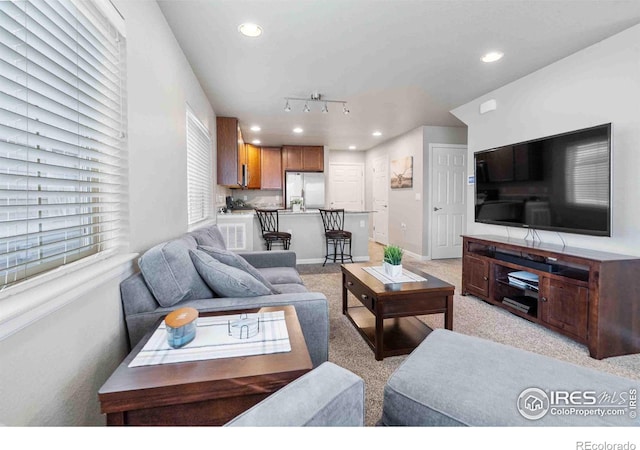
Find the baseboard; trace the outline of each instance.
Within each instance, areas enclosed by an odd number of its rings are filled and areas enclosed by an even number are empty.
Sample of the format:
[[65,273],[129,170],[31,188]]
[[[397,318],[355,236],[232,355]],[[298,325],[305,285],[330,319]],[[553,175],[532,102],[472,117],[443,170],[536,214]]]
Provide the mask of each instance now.
[[296,260],[296,264],[316,264],[320,263],[320,264],[324,262],[324,258],[309,258],[307,259],[298,259]]
[[[307,264],[320,264],[324,263],[325,259],[324,257],[322,258],[315,258],[299,259],[295,262],[300,265]],[[367,262],[370,260],[369,256],[356,256],[352,258],[354,262]]]
[[422,261],[430,260],[430,257],[417,254],[410,251],[404,250],[404,254],[408,256],[417,260]]

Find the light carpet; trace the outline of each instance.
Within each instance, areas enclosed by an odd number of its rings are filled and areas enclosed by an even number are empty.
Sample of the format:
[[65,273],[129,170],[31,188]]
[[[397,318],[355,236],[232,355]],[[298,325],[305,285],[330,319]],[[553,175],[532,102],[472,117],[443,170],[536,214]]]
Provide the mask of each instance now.
[[[634,379],[640,380],[640,355],[630,355],[597,360],[589,357],[587,348],[561,335],[509,313],[501,308],[490,305],[473,296],[460,296],[461,259],[421,262],[406,262],[406,269],[418,267],[423,271],[455,285],[453,329],[458,332],[491,340],[580,365]],[[364,379],[366,392],[366,410],[365,425],[374,426],[381,417],[384,384],[406,356],[387,357],[382,361],[376,361],[372,351],[342,312],[341,276],[337,269],[340,265],[331,265],[318,274],[302,273],[301,277],[309,290],[323,292],[329,300],[330,320],[329,360],[355,373]],[[443,328],[443,313],[419,317],[432,328]],[[355,297],[349,295],[349,303],[357,304]]]

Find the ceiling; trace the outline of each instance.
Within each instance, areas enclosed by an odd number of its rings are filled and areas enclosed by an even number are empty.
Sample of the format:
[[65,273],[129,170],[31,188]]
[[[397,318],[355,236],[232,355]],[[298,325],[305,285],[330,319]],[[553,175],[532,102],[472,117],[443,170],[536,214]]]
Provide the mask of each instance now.
[[[422,125],[443,126],[464,126],[449,111],[484,94],[617,33],[640,22],[640,0],[594,0],[487,0],[481,1],[437,0],[158,0],[160,7],[218,116],[231,116],[239,119],[245,141],[260,139],[262,145],[325,145],[332,149],[346,150],[350,145],[365,150]],[[329,103],[329,114],[320,113],[322,104],[310,104],[311,112],[303,113],[304,102],[291,102],[291,112],[284,112],[285,97],[309,98],[314,91],[326,98],[346,101],[350,114],[342,114],[342,105]],[[259,38],[246,38],[237,31],[243,22],[257,22],[265,31]],[[479,58],[492,49],[504,52],[504,58],[494,63],[483,63]],[[249,127],[255,124],[261,127],[261,132],[252,132]],[[293,127],[303,127],[303,134],[293,134]],[[371,136],[374,130],[382,131],[380,137]]]

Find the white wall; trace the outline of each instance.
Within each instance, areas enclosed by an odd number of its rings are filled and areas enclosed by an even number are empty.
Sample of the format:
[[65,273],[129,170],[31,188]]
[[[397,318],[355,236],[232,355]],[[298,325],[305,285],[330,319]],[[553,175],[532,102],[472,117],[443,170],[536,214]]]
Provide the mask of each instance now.
[[[429,215],[425,208],[430,194],[429,176],[430,168],[428,163],[429,157],[429,145],[437,143],[442,144],[466,144],[466,127],[451,127],[421,126],[398,137],[383,143],[366,152],[365,185],[365,209],[373,210],[373,161],[383,155],[387,155],[390,169],[393,160],[409,156],[413,156],[413,188],[395,189],[389,189],[389,243],[399,245],[420,259],[425,259],[429,257],[429,237],[428,233]],[[406,224],[406,229],[401,228],[402,223]],[[418,199],[415,194],[420,194]]]
[[[640,216],[637,212],[640,196],[640,178],[637,173],[640,166],[640,66],[640,24],[512,83],[451,111],[469,126],[469,157],[472,162],[473,152],[610,122],[612,123],[612,237],[597,237],[563,233],[562,237],[568,246],[583,247],[640,256]],[[474,223],[472,200],[468,204],[467,233],[475,233],[507,235],[507,228]],[[478,112],[479,104],[489,99],[497,100],[497,110],[483,115]],[[558,233],[539,231],[543,242],[561,243]],[[523,238],[527,231],[510,227],[509,235]],[[471,185],[468,190],[468,198],[473,199],[474,191]],[[473,174],[474,167],[469,167],[468,173]]]
[[[132,251],[141,252],[155,244],[187,231],[185,103],[189,103],[196,114],[209,128],[215,146],[215,126],[214,113],[156,3],[116,0],[115,3],[125,18],[127,31],[128,75],[128,122],[130,245]],[[120,301],[119,282],[133,270],[130,263],[115,269],[107,277],[95,278],[75,288],[73,300],[65,306],[0,341],[0,423],[14,426],[105,425],[105,417],[100,413],[97,391],[127,354],[125,330]],[[51,281],[51,291],[60,285]]]
[[[389,244],[399,245],[405,250],[418,255],[422,253],[423,199],[415,200],[415,193],[423,193],[423,131],[421,126],[400,136],[383,143],[366,152],[365,185],[365,209],[373,210],[373,189],[372,185],[373,173],[373,163],[375,159],[386,154],[388,158],[390,172],[392,160],[413,156],[413,188],[393,189],[388,188],[389,192],[388,202],[389,218]],[[406,229],[401,228],[402,223],[406,224]]]
[[[189,104],[200,121],[208,128],[214,148],[216,143],[215,115],[200,85],[159,8],[155,2],[129,2],[121,0],[115,3],[125,17],[127,30],[129,123],[130,211],[130,227],[131,251],[141,252],[158,243],[187,231],[186,131],[185,104]],[[212,174],[214,187],[216,174],[215,161],[212,157]]]
[[331,150],[328,157],[328,161],[325,162],[325,172],[327,172],[331,163],[354,164],[365,164],[366,160],[366,152],[354,150],[347,151],[341,150]]

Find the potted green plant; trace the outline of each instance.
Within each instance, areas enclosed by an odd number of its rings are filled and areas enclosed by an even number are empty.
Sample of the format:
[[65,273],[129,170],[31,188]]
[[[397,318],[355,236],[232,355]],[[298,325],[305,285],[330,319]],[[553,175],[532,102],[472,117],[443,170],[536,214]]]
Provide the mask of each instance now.
[[302,202],[302,198],[293,198],[291,199],[291,203],[292,211],[294,212],[298,212],[301,210]]
[[402,263],[403,250],[399,246],[393,245],[385,246],[383,256],[383,265],[385,273],[391,277],[396,278],[402,275]]

